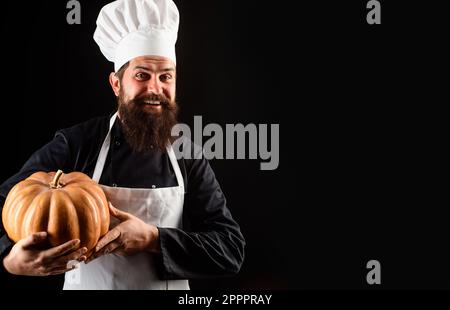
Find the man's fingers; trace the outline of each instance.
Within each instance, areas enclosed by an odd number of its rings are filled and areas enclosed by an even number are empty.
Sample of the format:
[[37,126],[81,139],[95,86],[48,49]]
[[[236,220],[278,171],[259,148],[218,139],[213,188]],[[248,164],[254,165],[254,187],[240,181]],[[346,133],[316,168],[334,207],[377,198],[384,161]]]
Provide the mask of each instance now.
[[130,214],[126,212],[124,212],[114,207],[113,207],[111,203],[109,203],[109,206],[110,214],[118,219],[122,221],[124,221],[130,218]]
[[54,258],[59,257],[73,250],[78,247],[80,243],[80,239],[73,239],[63,244],[45,251],[44,253],[44,257],[49,258]]
[[88,258],[93,254],[95,253],[95,248],[93,248],[84,255]]
[[116,239],[120,236],[120,230],[116,228],[115,228],[110,231],[104,236],[102,238],[97,244],[95,248],[96,253],[97,252],[99,251],[105,246]]
[[68,265],[64,266],[50,269],[47,271],[47,275],[56,275],[64,273],[72,270],[78,268],[77,265]]
[[80,262],[86,261],[86,256],[84,255],[87,251],[87,248],[84,247],[68,255],[61,257],[51,262],[50,266],[48,267],[47,268],[47,272],[52,272],[56,270],[63,270],[67,268],[71,268],[72,266],[76,265]]
[[94,254],[94,258],[107,254],[114,252],[114,250],[118,248],[121,244],[118,242],[112,242],[106,246],[100,251]]
[[76,268],[64,268],[66,269],[62,269],[51,272],[48,273],[49,276],[63,274]]
[[23,249],[27,249],[44,241],[47,239],[47,232],[37,232],[23,239],[22,243],[22,247]]
[[70,261],[76,261],[74,260],[83,261],[87,258],[83,255],[87,253],[87,248],[85,247],[82,248],[77,250],[69,254],[58,258],[54,263],[58,265],[59,264],[66,264]]
[[101,256],[111,253],[115,252],[115,250],[121,246],[121,243],[117,241],[116,241],[109,243],[107,246],[103,247],[100,251],[96,252],[86,260],[86,263],[88,263],[93,260]]
[[103,250],[103,254],[106,254],[114,252],[120,245],[121,247],[121,243],[120,243],[116,241],[114,242],[113,242],[107,245]]

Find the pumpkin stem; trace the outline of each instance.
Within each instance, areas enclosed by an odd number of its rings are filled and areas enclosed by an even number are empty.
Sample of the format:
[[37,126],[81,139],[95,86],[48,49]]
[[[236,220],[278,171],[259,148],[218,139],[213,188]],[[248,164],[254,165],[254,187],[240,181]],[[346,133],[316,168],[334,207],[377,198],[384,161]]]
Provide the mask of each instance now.
[[52,181],[52,182],[49,183],[50,187],[53,189],[61,188],[62,187],[60,183],[59,182],[60,179],[63,174],[63,172],[62,170],[58,170],[55,175]]

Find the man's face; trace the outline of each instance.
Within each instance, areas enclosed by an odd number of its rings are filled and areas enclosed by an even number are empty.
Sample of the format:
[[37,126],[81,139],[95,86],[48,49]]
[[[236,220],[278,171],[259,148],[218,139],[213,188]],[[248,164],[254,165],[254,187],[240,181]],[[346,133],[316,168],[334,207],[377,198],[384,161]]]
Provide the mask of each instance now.
[[175,66],[172,61],[161,57],[146,56],[136,58],[130,61],[128,66],[124,72],[121,81],[113,72],[110,76],[110,81],[114,91],[118,99],[118,108],[119,116],[126,139],[134,150],[140,152],[145,152],[149,151],[155,147],[164,152],[171,137],[171,129],[176,124],[177,106],[175,99],[176,78]]
[[[170,103],[174,103],[175,99],[176,81],[176,75],[175,66],[172,61],[166,58],[154,56],[143,56],[131,60],[128,67],[124,73],[122,80],[119,87],[122,93],[122,97],[125,102],[140,98],[152,99],[152,97],[161,96],[165,97]],[[148,112],[157,114],[162,112],[162,107],[158,100],[147,100],[143,109]]]

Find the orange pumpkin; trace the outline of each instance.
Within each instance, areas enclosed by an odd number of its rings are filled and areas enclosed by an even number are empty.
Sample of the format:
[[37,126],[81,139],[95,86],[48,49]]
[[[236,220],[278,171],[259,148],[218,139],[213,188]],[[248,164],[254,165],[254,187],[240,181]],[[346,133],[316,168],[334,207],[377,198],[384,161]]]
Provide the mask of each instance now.
[[13,187],[8,195],[3,208],[2,219],[4,227],[9,237],[16,242],[36,232],[47,231],[50,245],[56,246],[73,239],[80,239],[80,247],[87,247],[88,251],[94,248],[99,239],[108,232],[110,218],[107,199],[101,187],[86,175],[80,172],[73,172],[65,175],[60,169],[58,172],[37,172]]

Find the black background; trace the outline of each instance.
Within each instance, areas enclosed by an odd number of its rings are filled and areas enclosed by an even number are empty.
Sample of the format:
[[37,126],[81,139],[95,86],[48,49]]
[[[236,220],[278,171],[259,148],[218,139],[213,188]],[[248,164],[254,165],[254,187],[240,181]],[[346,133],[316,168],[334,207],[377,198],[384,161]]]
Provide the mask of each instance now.
[[[450,288],[448,201],[443,196],[447,184],[444,161],[444,109],[449,99],[445,94],[448,80],[445,17],[443,8],[431,1],[415,4],[409,1],[382,1],[382,25],[368,25],[366,21],[366,1],[274,1],[177,0],[181,16],[177,47],[177,95],[181,110],[180,121],[193,125],[193,115],[202,115],[204,124],[280,124],[280,166],[274,171],[259,171],[260,160],[211,160],[212,165],[227,197],[229,205],[247,240],[246,259],[240,274],[231,278],[192,282],[192,288],[273,289],[318,289],[375,288],[366,283],[366,263],[372,259],[380,260],[382,270],[382,288]],[[32,153],[52,138],[56,130],[108,113],[115,107],[115,99],[106,78],[113,67],[103,56],[92,38],[98,13],[108,1],[81,1],[82,25],[68,25],[66,21],[66,1],[40,1],[2,3],[1,84],[1,126],[2,138],[0,180],[5,180],[19,169]],[[53,288],[58,283],[57,279],[38,280],[41,288]]]

